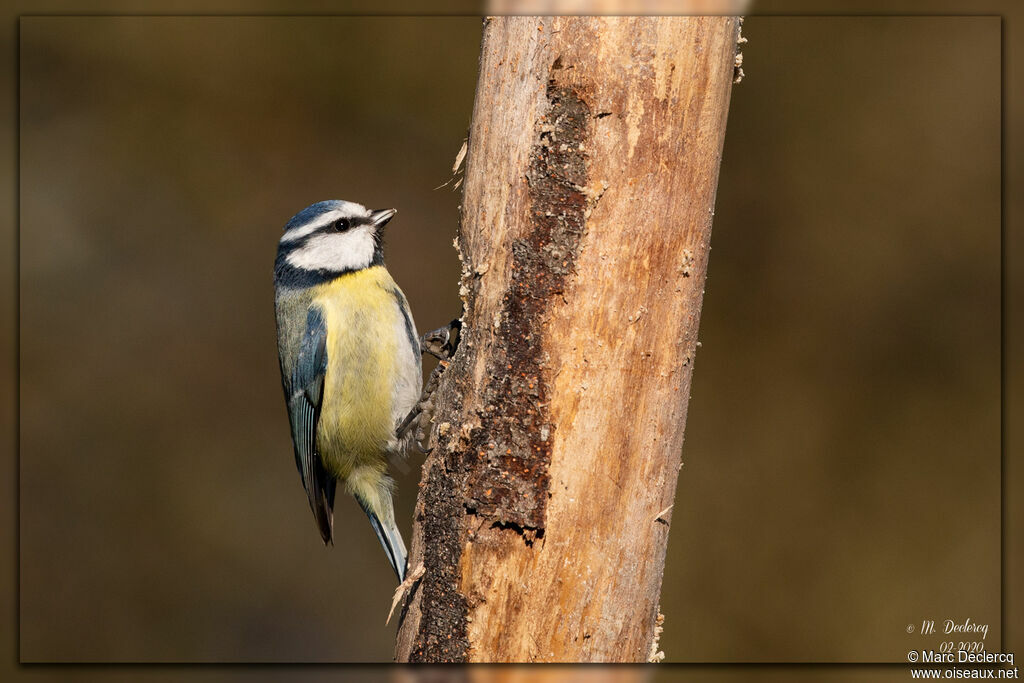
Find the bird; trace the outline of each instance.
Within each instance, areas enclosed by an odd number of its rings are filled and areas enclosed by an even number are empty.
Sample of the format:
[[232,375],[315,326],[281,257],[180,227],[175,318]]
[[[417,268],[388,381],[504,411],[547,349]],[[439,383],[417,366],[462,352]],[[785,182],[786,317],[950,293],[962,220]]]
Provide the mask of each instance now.
[[372,210],[352,201],[330,200],[314,203],[293,216],[286,224],[279,241],[274,271],[276,325],[280,369],[290,423],[296,464],[324,545],[333,544],[333,513],[337,484],[356,499],[368,518],[401,584],[406,575],[407,551],[395,519],[392,498],[394,480],[386,473],[389,458],[405,456],[413,435],[398,432],[417,404],[422,389],[421,346],[407,299],[384,265],[383,229],[398,211],[394,209]]

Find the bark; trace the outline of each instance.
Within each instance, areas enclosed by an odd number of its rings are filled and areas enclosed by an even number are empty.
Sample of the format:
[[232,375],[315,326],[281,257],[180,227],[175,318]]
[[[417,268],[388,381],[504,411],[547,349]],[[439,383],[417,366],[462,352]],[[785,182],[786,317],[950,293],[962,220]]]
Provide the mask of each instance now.
[[464,267],[460,290],[465,304],[461,342],[436,391],[432,429],[435,448],[426,460],[416,511],[409,567],[425,566],[402,614],[397,650],[398,661],[645,661],[657,650],[658,602],[682,443],[707,261],[713,208],[741,20],[734,17],[501,17],[485,22],[480,72],[469,139],[459,247]]

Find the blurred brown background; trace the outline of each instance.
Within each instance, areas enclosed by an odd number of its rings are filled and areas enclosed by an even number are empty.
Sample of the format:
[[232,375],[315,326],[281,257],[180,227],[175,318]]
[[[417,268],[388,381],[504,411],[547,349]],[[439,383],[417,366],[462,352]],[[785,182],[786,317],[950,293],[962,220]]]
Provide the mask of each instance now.
[[[347,497],[337,506],[338,546],[322,548],[295,470],[279,382],[273,328],[271,266],[281,225],[295,212],[317,199],[344,198],[401,210],[391,226],[387,260],[424,330],[458,313],[454,235],[459,194],[441,188],[468,126],[476,75],[480,19],[355,17],[201,18],[31,17],[20,25],[20,259],[21,269],[20,658],[24,661],[388,661],[395,627],[383,627],[394,580],[363,514]],[[745,24],[745,80],[734,89],[719,190],[698,357],[663,592],[664,648],[669,661],[900,661],[920,640],[905,634],[906,624],[946,617],[990,624],[988,649],[999,650],[1000,21],[990,17],[750,17]],[[398,514],[409,529],[420,459],[399,477]]]

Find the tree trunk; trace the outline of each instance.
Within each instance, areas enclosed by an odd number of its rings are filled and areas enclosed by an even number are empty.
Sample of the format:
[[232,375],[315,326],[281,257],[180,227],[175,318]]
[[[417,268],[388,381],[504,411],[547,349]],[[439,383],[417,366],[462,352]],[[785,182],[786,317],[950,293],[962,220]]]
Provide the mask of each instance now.
[[461,342],[435,393],[432,432],[436,446],[427,459],[417,504],[409,567],[425,566],[402,615],[397,648],[398,661],[647,661],[656,650],[659,596],[689,395],[717,180],[741,21],[734,17],[502,17],[485,20],[479,79],[469,139],[459,247],[465,308]]

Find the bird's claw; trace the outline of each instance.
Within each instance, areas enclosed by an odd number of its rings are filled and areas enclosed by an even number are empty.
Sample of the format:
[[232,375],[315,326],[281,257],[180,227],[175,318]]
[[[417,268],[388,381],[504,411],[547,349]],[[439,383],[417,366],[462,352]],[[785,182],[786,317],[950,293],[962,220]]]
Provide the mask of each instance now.
[[415,427],[413,440],[418,450],[426,456],[434,449],[427,446],[429,439],[429,428],[434,412],[433,395],[439,383],[440,377],[449,364],[448,360],[453,356],[458,345],[461,329],[461,320],[455,319],[447,325],[424,334],[420,339],[421,353],[429,353],[437,357],[440,361],[429,377],[419,400],[397,429],[396,434],[399,439],[405,437],[409,430]]
[[421,336],[420,341],[421,353],[429,353],[440,360],[447,360],[451,358],[457,348],[462,324],[460,319],[455,319],[445,326],[428,332]]

